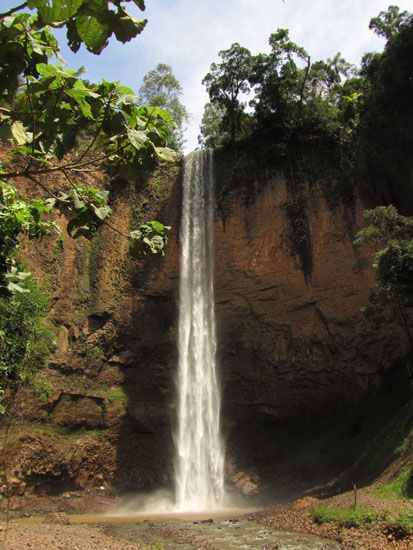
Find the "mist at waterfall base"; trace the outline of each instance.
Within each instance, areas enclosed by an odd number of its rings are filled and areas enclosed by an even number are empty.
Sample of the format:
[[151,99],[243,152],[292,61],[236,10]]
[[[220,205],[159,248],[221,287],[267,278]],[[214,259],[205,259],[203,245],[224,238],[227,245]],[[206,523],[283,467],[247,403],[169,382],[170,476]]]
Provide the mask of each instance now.
[[163,489],[154,492],[126,497],[122,506],[117,509],[118,514],[140,513],[147,514],[215,512],[245,508],[241,498],[226,493],[224,479],[224,464],[225,452],[223,439],[221,435],[221,393],[215,357],[216,353],[216,337],[214,295],[214,165],[213,151],[208,150],[196,150],[185,157],[183,184],[182,216],[180,236],[181,246],[178,339],[179,362],[176,379],[177,408],[176,413],[174,476],[174,491]]

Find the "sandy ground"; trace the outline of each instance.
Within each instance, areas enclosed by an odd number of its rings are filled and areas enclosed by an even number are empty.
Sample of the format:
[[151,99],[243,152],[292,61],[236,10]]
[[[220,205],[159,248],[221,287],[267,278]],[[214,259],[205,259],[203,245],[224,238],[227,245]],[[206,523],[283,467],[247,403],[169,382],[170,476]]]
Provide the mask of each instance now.
[[88,525],[17,525],[12,523],[7,533],[7,539],[4,543],[5,537],[5,528],[4,524],[0,526],[0,550],[23,550],[27,549],[38,550],[144,550],[146,547],[121,539],[118,540],[112,537],[99,528]]

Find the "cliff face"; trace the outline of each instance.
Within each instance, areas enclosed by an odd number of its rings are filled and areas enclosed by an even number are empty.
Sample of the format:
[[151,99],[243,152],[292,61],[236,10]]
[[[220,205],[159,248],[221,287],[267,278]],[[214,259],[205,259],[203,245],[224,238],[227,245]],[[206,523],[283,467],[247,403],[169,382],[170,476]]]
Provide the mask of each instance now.
[[[105,226],[92,241],[64,239],[63,244],[50,240],[29,257],[34,270],[53,290],[52,320],[61,345],[45,374],[54,388],[48,404],[28,406],[15,446],[16,476],[24,479],[28,488],[40,493],[101,486],[112,489],[143,491],[170,484],[173,458],[174,376],[177,365],[176,341],[181,167],[176,166],[157,169],[146,182],[113,197],[113,225],[127,232],[133,220],[157,219],[174,226],[166,256],[134,264],[127,256],[127,241]],[[361,219],[362,203],[357,199],[354,208],[329,208],[320,190],[305,188],[309,237],[306,250],[311,256],[311,273],[304,276],[299,258],[292,250],[291,225],[285,207],[288,197],[285,179],[275,173],[250,206],[235,200],[224,223],[217,215],[215,224],[216,262],[215,290],[218,327],[218,355],[224,394],[224,428],[227,439],[229,476],[244,470],[268,479],[282,457],[283,435],[277,428],[310,421],[316,423],[341,408],[360,402],[371,389],[380,387],[383,374],[403,349],[403,338],[395,331],[378,332],[367,326],[359,310],[365,304],[374,278],[370,269],[361,269],[352,241]]]
[[354,233],[361,217],[362,205],[358,201],[354,211],[340,207],[333,211],[328,208],[322,195],[313,196],[308,212],[312,272],[306,281],[298,257],[292,254],[290,240],[290,226],[285,207],[288,197],[284,180],[275,177],[249,208],[237,204],[225,226],[218,222],[216,232],[217,251],[216,296],[219,325],[221,361],[227,378],[226,387],[227,403],[239,402],[276,418],[287,418],[310,411],[322,413],[333,403],[356,398],[377,382],[377,373],[393,359],[401,342],[384,338],[382,334],[368,330],[359,309],[366,303],[373,279],[371,270],[357,270],[358,255],[352,244]]

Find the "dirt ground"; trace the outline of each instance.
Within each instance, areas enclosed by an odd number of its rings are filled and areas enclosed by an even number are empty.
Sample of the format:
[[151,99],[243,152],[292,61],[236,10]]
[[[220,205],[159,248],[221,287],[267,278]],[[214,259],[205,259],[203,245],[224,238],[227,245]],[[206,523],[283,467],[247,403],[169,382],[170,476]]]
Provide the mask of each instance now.
[[[400,540],[396,540],[387,533],[383,525],[378,525],[367,528],[342,528],[330,523],[318,525],[311,519],[311,507],[298,510],[294,510],[291,504],[275,507],[255,514],[257,520],[273,528],[287,530],[310,533],[322,537],[334,540],[342,544],[343,549],[372,550],[413,550],[413,535]],[[361,489],[357,495],[358,505],[378,512],[396,516],[405,509],[412,508],[412,502],[392,499],[380,498],[373,495],[371,489]],[[350,508],[354,500],[353,492],[348,492],[319,502],[322,506],[341,507]]]
[[[0,524],[0,550],[22,550],[28,548],[35,550],[146,550],[151,547],[118,536],[118,531],[109,529],[104,526],[77,524],[68,524],[68,515],[87,512],[104,513],[113,508],[120,502],[115,499],[78,495],[64,498],[38,497],[13,498],[12,503],[11,523],[7,535],[7,542],[2,544],[6,531],[4,522]],[[273,506],[263,511],[250,514],[244,520],[250,519],[277,530],[307,533],[333,540],[339,543],[344,550],[356,549],[361,550],[413,550],[413,536],[397,540],[391,537],[382,524],[368,528],[352,529],[338,527],[333,524],[316,525],[311,518],[311,506],[300,509],[291,504]],[[405,501],[380,498],[373,495],[370,489],[358,491],[358,505],[396,516],[402,511],[413,506],[411,501]],[[324,506],[351,506],[353,499],[353,493],[346,493],[318,502]],[[45,514],[44,523],[31,525],[18,523],[16,521],[34,521],[31,517],[39,514]],[[319,503],[314,501],[312,505]]]
[[87,525],[52,525],[48,524],[36,525],[21,525],[11,524],[7,533],[7,538],[5,541],[5,527],[4,524],[0,527],[0,550],[23,550],[27,549],[36,550],[144,550],[146,547],[121,539],[115,539],[98,527]]

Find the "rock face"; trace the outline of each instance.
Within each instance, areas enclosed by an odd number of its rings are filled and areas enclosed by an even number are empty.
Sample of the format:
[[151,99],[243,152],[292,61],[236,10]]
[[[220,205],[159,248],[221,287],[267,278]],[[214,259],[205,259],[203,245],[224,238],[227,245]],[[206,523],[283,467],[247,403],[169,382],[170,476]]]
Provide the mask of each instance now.
[[[363,204],[357,199],[354,208],[337,207],[334,211],[329,208],[320,189],[303,188],[309,206],[307,212],[312,270],[308,277],[303,273],[299,259],[292,251],[291,228],[285,206],[289,198],[285,178],[274,175],[250,207],[237,202],[225,223],[216,220],[216,300],[219,360],[223,374],[224,404],[229,455],[234,459],[235,469],[250,469],[270,477],[283,461],[295,459],[283,454],[286,425],[294,436],[296,424],[314,423],[339,411],[358,404],[373,390],[380,388],[383,375],[404,347],[402,335],[395,329],[380,332],[367,325],[359,309],[366,304],[375,277],[371,269],[360,269],[361,259],[352,242],[362,219]],[[305,472],[321,479],[320,472]]]
[[[54,388],[48,404],[26,406],[26,423],[38,431],[29,438],[24,430],[16,443],[16,474],[37,492],[48,491],[52,481],[58,479],[62,490],[106,485],[117,490],[145,491],[170,484],[173,461],[174,378],[177,364],[176,343],[181,166],[158,168],[147,180],[113,198],[113,225],[127,233],[134,221],[157,219],[174,226],[166,256],[134,264],[127,256],[128,242],[105,226],[92,241],[65,239],[60,251],[50,239],[29,256],[34,272],[53,288],[52,320],[56,327],[60,347],[45,374]],[[290,224],[285,207],[288,197],[285,179],[275,173],[249,207],[236,200],[224,224],[217,214],[215,229],[216,251],[216,307],[218,327],[218,357],[222,375],[225,432],[227,438],[229,478],[240,471],[266,478],[280,455],[280,443],[274,435],[274,427],[282,423],[322,418],[341,407],[360,401],[371,388],[380,387],[382,374],[402,352],[403,339],[396,331],[378,332],[367,326],[359,310],[366,302],[373,277],[371,270],[357,268],[359,257],[351,242],[360,223],[363,206],[359,199],[353,208],[338,207],[332,212],[319,189],[304,189],[308,201],[309,247],[312,257],[312,273],[304,278],[299,258],[292,253]]]

